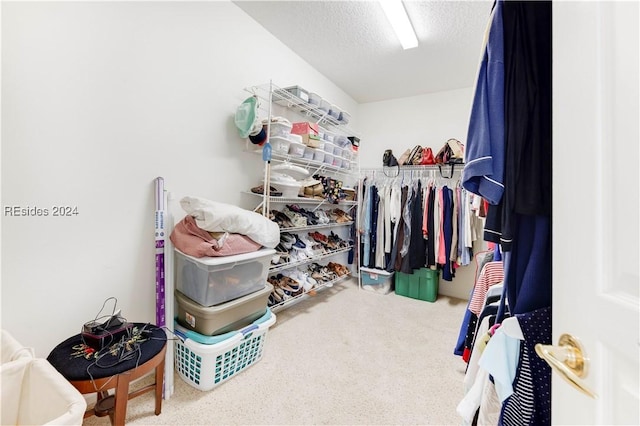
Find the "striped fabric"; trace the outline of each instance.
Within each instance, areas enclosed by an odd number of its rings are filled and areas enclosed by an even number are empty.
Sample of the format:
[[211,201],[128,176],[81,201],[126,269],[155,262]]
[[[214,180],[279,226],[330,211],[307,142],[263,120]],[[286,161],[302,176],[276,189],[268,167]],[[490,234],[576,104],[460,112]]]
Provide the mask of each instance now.
[[521,344],[520,361],[516,373],[516,377],[514,381],[514,392],[503,404],[499,424],[507,426],[538,425],[551,425],[551,369],[545,361],[536,355],[534,347],[536,343],[551,344],[551,309],[548,307],[531,312],[516,315],[524,336],[524,340]]
[[504,280],[504,270],[502,261],[496,261],[485,264],[475,284],[472,297],[469,306],[469,310],[474,314],[479,315],[483,308],[487,291],[491,286],[499,283]]

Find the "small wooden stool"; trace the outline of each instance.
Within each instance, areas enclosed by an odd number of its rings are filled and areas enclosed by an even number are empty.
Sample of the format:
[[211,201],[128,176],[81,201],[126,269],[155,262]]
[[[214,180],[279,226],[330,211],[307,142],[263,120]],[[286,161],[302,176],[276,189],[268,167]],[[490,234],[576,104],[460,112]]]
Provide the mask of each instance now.
[[[155,414],[159,415],[161,411],[166,349],[166,334],[161,328],[143,323],[135,323],[134,328],[141,330],[144,326],[150,333],[143,335],[141,341],[130,346],[137,349],[123,361],[108,352],[96,364],[96,359],[86,350],[80,334],[71,337],[58,345],[48,356],[48,361],[82,394],[97,393],[97,401],[93,408],[86,411],[84,417],[109,415],[113,425],[118,426],[125,425],[127,401],[148,392],[155,390]],[[150,373],[155,369],[155,382],[129,394],[129,383]],[[109,389],[114,389],[113,396],[108,393]]]

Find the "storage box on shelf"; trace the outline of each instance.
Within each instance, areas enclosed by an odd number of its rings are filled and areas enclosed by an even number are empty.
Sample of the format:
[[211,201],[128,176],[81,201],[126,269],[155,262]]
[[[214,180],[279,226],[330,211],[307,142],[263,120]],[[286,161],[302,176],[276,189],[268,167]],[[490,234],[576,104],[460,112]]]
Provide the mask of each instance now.
[[[296,147],[289,136],[288,152],[272,149],[271,164],[286,162],[308,168],[310,176],[322,176],[323,188],[322,195],[309,193],[307,197],[291,197],[293,191],[285,193],[283,197],[263,197],[263,205],[268,203],[270,213],[287,204],[311,204],[316,205],[308,210],[316,211],[324,206],[345,207],[348,212],[357,202],[342,199],[341,186],[353,187],[357,182],[357,162],[354,162],[353,146],[348,136],[358,136],[346,123],[349,119],[350,115],[340,107],[314,93],[297,86],[293,86],[282,89],[272,84],[250,87],[250,92],[267,101],[270,99],[277,104],[287,108],[284,112],[278,111],[278,115],[283,115],[292,122],[291,134],[302,138],[303,147]],[[271,266],[269,273],[284,272],[293,268],[301,268],[330,256],[343,256],[346,264],[346,253],[354,248],[350,245],[321,253],[310,254],[303,258],[291,259],[287,262]],[[307,226],[282,228],[280,232],[291,232],[302,233],[322,227],[335,227],[337,233],[349,240],[349,228],[354,222],[350,220],[346,223],[318,224],[310,221]],[[283,188],[277,186],[272,174],[270,185],[283,192]],[[308,101],[300,98],[308,95]],[[323,282],[322,287],[332,285]],[[339,198],[338,204],[333,203]],[[342,117],[347,118],[343,123]]]
[[297,86],[282,88],[274,84],[263,84],[245,89],[267,101],[269,98],[269,94],[272,94],[271,98],[275,104],[283,106],[295,111],[303,115],[311,116],[314,120],[326,125],[337,126],[347,129],[351,118],[351,114],[328,100],[323,98],[319,95]]
[[264,314],[267,308],[267,300],[274,287],[264,281],[262,289],[219,305],[208,307],[203,306],[192,300],[177,290],[175,294],[178,307],[177,319],[179,324],[184,327],[204,335],[216,335],[239,329],[250,324]]
[[199,304],[205,306],[214,306],[246,295],[260,290],[264,288],[271,259],[276,250],[270,249],[262,249],[254,252],[231,256],[196,258],[185,254],[176,249],[176,289]]
[[242,371],[258,362],[262,358],[268,330],[276,321],[276,316],[268,309],[264,315],[243,329],[218,336],[204,336],[175,324],[175,333],[182,339],[174,343],[174,352],[175,368],[179,376],[187,383],[197,389],[204,391],[210,390],[220,385]]

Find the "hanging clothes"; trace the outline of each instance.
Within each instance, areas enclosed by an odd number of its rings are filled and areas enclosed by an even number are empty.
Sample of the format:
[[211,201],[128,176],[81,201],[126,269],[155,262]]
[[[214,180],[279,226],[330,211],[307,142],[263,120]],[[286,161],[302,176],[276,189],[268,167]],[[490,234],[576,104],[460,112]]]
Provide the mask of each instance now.
[[503,404],[499,424],[507,426],[534,425],[551,425],[551,367],[535,353],[535,347],[536,343],[551,344],[551,308],[547,307],[530,312],[515,315],[522,331],[524,339],[521,343],[520,357],[513,385],[513,393]]
[[469,191],[479,195],[494,205],[500,203],[504,190],[504,165],[505,151],[504,133],[505,129],[504,112],[504,40],[502,16],[503,0],[498,0],[495,5],[485,33],[484,43],[485,51],[478,71],[474,97],[469,124],[465,154],[465,165],[462,177],[462,186]]
[[442,190],[443,207],[442,242],[441,251],[444,255],[441,260],[443,261],[441,265],[442,271],[442,279],[446,281],[452,281],[453,277],[453,267],[450,258],[453,234],[453,227],[452,223],[453,207],[452,192],[446,185]]
[[417,181],[417,187],[413,188],[411,204],[410,202],[411,215],[410,219],[412,232],[409,241],[409,247],[407,259],[408,259],[408,268],[404,268],[407,270],[411,270],[411,274],[415,270],[425,267],[426,262],[425,247],[425,241],[422,233],[418,231],[420,229],[423,216],[422,211],[422,186],[420,181]]
[[363,227],[361,239],[362,239],[362,266],[368,266],[369,264],[371,243],[371,187],[370,182],[366,182],[366,187],[365,185],[362,213],[363,215],[361,221]]
[[436,247],[435,242],[436,238],[435,227],[435,199],[437,190],[433,187],[430,187],[428,200],[427,202],[428,206],[427,231],[428,235],[427,246],[427,266],[435,268],[436,267],[435,248]]
[[376,240],[374,268],[385,268],[385,209],[384,188],[378,187],[378,195],[377,222],[376,233],[378,236]]
[[415,178],[412,174],[415,170],[408,170],[396,179],[387,176],[369,177],[363,181],[364,191],[361,219],[365,222],[361,224],[362,245],[363,251],[361,266],[400,272],[411,274],[416,270],[426,267],[442,270],[443,279],[450,281],[454,278],[456,269],[463,258],[467,265],[471,257],[474,232],[470,227],[474,225],[470,213],[468,218],[461,217],[470,211],[471,198],[469,192],[460,187],[460,181],[455,185],[447,185],[442,181],[451,182],[449,178],[435,179],[431,170],[431,178],[426,177],[422,171]]
[[371,199],[370,226],[371,231],[370,240],[370,250],[368,267],[374,267],[375,261],[376,248],[378,236],[377,232],[378,210],[378,191],[376,185],[372,183],[371,188],[371,193],[370,195]]

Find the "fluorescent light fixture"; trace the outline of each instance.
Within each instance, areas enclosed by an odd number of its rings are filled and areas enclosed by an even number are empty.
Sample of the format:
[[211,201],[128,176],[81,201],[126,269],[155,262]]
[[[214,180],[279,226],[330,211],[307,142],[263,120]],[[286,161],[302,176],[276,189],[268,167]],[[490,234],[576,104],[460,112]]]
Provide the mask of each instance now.
[[410,49],[418,46],[418,41],[408,16],[401,0],[378,0],[384,12],[392,26],[404,49]]

